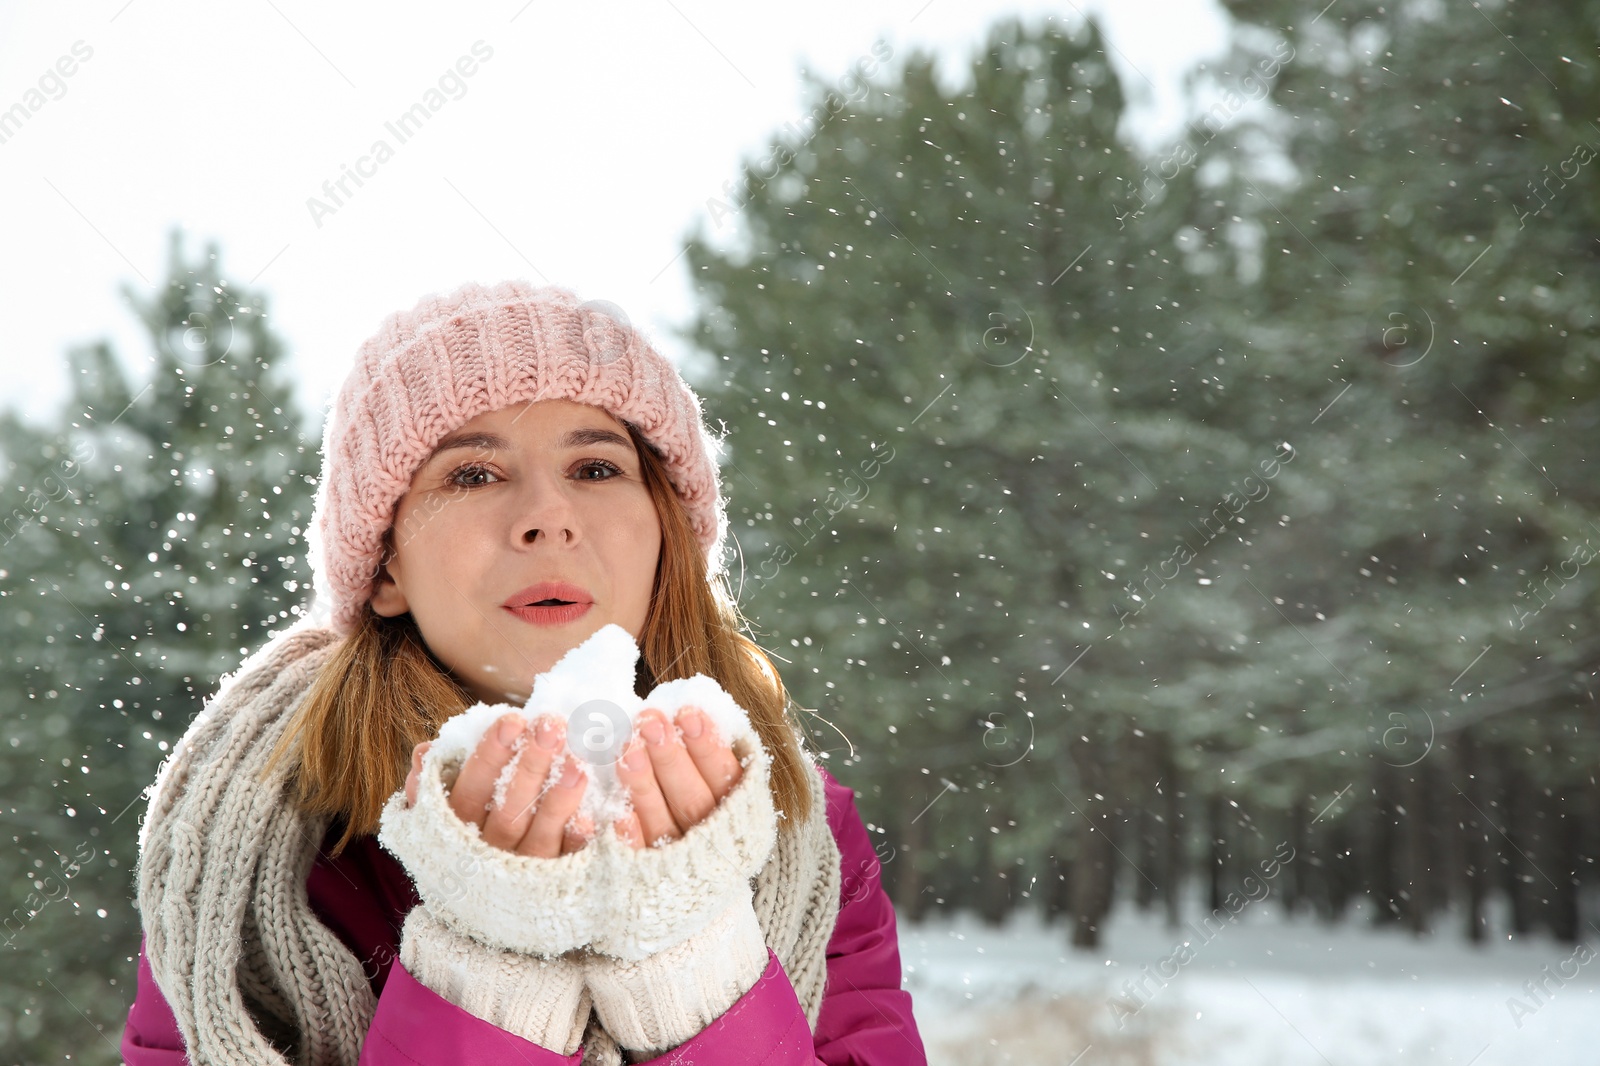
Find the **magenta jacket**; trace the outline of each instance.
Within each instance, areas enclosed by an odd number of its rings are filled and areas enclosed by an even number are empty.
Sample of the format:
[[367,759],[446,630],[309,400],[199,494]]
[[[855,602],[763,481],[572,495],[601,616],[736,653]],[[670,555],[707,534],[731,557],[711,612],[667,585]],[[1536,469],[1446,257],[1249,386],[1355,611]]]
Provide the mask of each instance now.
[[[842,856],[841,909],[826,951],[827,979],[815,1033],[811,1033],[793,988],[770,949],[767,971],[751,990],[696,1037],[650,1062],[720,1066],[918,1066],[926,1066],[926,1055],[912,1014],[910,994],[902,989],[895,914],[880,879],[880,865],[850,790],[823,770],[829,824]],[[405,869],[370,836],[357,837],[336,860],[326,854],[334,839],[332,829],[307,880],[311,908],[364,963],[379,1001],[360,1059],[363,1066],[451,1066],[464,1061],[539,1066],[579,1066],[584,1049],[566,1057],[475,1017],[418,982],[397,960],[401,925],[419,899]],[[122,1038],[121,1053],[128,1066],[188,1066],[180,1030],[146,960],[141,937],[136,993]]]

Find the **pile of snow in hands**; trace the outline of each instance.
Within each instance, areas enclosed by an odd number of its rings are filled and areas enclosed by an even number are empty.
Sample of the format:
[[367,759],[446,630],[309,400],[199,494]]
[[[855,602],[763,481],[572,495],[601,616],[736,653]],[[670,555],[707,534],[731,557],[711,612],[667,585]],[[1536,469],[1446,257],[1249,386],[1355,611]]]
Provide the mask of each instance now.
[[[564,655],[551,669],[537,676],[525,706],[479,702],[445,722],[425,758],[439,763],[447,782],[495,722],[508,713],[519,712],[530,726],[547,714],[567,723],[566,744],[557,754],[540,792],[541,797],[560,777],[569,758],[577,759],[588,780],[577,814],[590,818],[597,829],[629,813],[632,808],[627,789],[619,783],[614,764],[626,749],[639,714],[648,707],[663,711],[671,727],[681,707],[698,707],[722,741],[739,750],[738,739],[749,736],[754,747],[760,743],[746,713],[714,679],[704,674],[660,683],[643,700],[633,692],[639,648],[627,630],[613,623],[606,625]],[[498,777],[492,806],[501,807],[518,763],[515,756]],[[515,748],[518,754],[531,739],[531,728],[518,736]],[[748,766],[748,754],[740,764]]]

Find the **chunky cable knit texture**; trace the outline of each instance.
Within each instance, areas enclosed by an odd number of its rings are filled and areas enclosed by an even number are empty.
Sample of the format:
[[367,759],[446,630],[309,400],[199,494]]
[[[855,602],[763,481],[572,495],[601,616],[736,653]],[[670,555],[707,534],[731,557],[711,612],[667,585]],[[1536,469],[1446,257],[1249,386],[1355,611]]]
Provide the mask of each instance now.
[[447,999],[480,1018],[539,1045],[569,1055],[577,1050],[591,1010],[591,996],[587,988],[582,962],[575,958],[545,958],[494,948],[458,934],[432,916],[426,903],[412,909],[402,930],[400,960],[410,974]]
[[[263,778],[266,756],[288,723],[289,715],[339,638],[334,630],[302,622],[274,637],[222,683],[159,771],[140,834],[138,898],[150,967],[180,1026],[190,1062],[246,1066],[286,1064],[355,1066],[377,1004],[361,962],[310,910],[305,883],[329,820],[302,815],[289,800],[287,767]],[[810,817],[804,825],[783,827],[755,880],[752,902],[765,944],[777,955],[814,1032],[826,980],[826,948],[840,908],[840,855],[827,824],[823,781],[812,766]],[[537,983],[501,991],[482,1009],[527,1019],[527,1001],[566,1002],[548,974],[531,955],[505,972]],[[583,1031],[584,1066],[619,1066],[623,1056],[601,1010],[591,1008]],[[477,948],[470,944],[404,943],[402,949],[431,971],[434,959]],[[414,934],[427,919],[407,919],[406,934]],[[557,1010],[544,1032],[561,1031]],[[428,935],[461,936],[440,925]],[[441,996],[468,991],[445,983]],[[512,1022],[539,1030],[535,1021]]]
[[583,960],[584,979],[596,1012],[612,1037],[625,1048],[658,1054],[686,1042],[724,1013],[761,978],[769,955],[748,890],[719,912],[706,927],[672,947],[633,962],[598,954]]
[[383,533],[393,524],[393,508],[432,449],[446,435],[480,414],[547,399],[564,399],[597,406],[633,425],[658,449],[714,577],[723,570],[722,546],[727,524],[716,459],[722,444],[703,424],[699,399],[672,366],[638,331],[594,301],[582,302],[568,289],[513,280],[490,286],[467,284],[446,295],[424,296],[412,310],[392,313],[360,348],[326,422],[322,449],[324,469],[307,538],[318,602],[312,610],[339,634],[352,632],[370,595],[381,557]]

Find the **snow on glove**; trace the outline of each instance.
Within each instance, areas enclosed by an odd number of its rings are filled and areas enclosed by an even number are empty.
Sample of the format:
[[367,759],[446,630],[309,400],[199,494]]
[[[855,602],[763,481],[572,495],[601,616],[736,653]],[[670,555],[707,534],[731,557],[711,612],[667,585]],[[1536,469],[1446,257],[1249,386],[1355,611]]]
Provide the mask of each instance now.
[[[525,708],[478,703],[445,723],[423,760],[415,805],[406,809],[403,791],[391,796],[381,817],[379,841],[406,867],[433,916],[459,933],[506,950],[553,957],[584,946],[625,961],[637,961],[691,938],[748,891],[776,842],[776,815],[769,788],[770,758],[743,709],[711,678],[703,675],[661,683],[642,701],[631,689],[639,651],[628,631],[609,623],[536,678]],[[582,760],[589,779],[578,813],[605,827],[632,808],[612,765],[632,734],[636,716],[647,706],[659,708],[671,719],[682,706],[699,707],[742,762],[742,778],[706,819],[666,846],[635,849],[607,828],[581,850],[553,858],[517,855],[484,842],[477,827],[459,819],[450,808],[446,788],[488,727],[508,710],[519,710],[528,722],[546,713],[568,719],[569,756]],[[548,780],[562,772],[558,761]]]

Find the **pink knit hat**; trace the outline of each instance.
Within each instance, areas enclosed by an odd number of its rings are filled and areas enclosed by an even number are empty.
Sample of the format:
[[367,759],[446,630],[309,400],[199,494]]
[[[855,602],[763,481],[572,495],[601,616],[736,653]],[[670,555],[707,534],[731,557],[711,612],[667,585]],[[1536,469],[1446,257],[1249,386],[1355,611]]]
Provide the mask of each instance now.
[[568,289],[513,280],[487,287],[468,283],[446,296],[427,295],[410,311],[391,314],[359,349],[355,365],[340,390],[324,430],[322,472],[307,540],[316,596],[313,616],[332,610],[327,624],[342,635],[354,630],[373,591],[386,532],[414,474],[440,439],[479,414],[546,399],[564,399],[596,406],[633,425],[659,452],[707,561],[709,577],[720,573],[727,521],[716,460],[722,444],[703,425],[699,400],[673,367],[640,333],[597,301],[583,303]]

